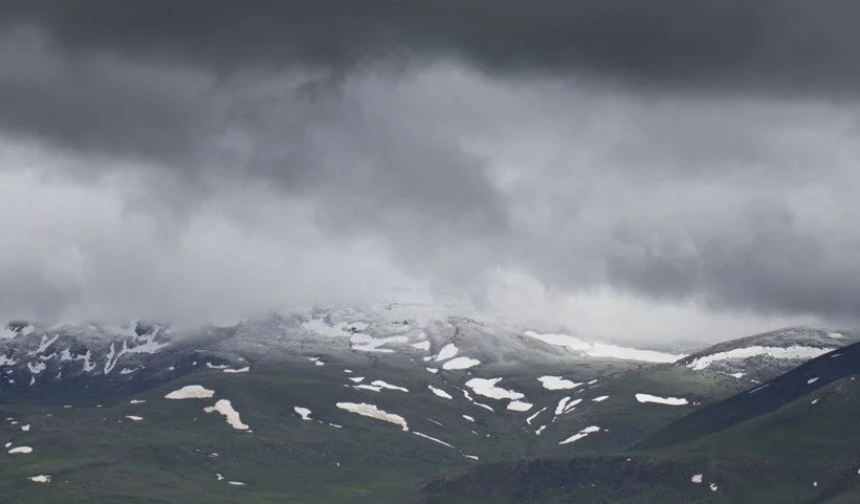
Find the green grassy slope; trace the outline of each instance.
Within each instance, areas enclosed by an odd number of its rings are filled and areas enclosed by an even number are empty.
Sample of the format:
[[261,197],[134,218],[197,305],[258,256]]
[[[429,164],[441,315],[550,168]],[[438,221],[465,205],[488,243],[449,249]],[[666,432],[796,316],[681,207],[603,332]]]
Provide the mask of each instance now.
[[799,396],[816,390],[829,384],[860,372],[860,345],[854,344],[812,360],[746,393],[738,394],[699,410],[674,423],[641,443],[641,447],[663,446],[699,438],[710,433],[717,432],[776,410],[796,399]]
[[[105,386],[96,394],[75,394],[74,387],[0,393],[0,443],[34,448],[33,454],[0,454],[0,495],[11,502],[91,504],[303,503],[336,504],[470,503],[517,504],[593,503],[632,504],[853,504],[860,493],[860,382],[849,377],[835,379],[822,388],[808,387],[803,376],[792,401],[762,410],[762,414],[682,442],[632,449],[639,442],[693,412],[734,402],[721,400],[750,386],[732,377],[692,371],[680,366],[654,366],[631,370],[597,365],[563,373],[576,381],[591,381],[597,368],[605,370],[596,381],[568,391],[547,391],[536,379],[539,374],[561,374],[563,370],[520,371],[506,376],[500,386],[521,391],[534,406],[528,413],[505,410],[507,403],[471,394],[475,399],[496,409],[492,413],[466,399],[461,389],[469,371],[431,373],[418,366],[328,362],[318,367],[302,357],[274,365],[258,364],[250,374],[228,374],[212,369],[131,394]],[[336,408],[336,402],[367,403],[406,418],[410,430]],[[251,431],[234,430],[221,415],[202,411],[219,399],[229,399]],[[192,383],[214,390],[215,398],[170,401],[164,395]],[[362,376],[410,390],[357,391],[349,379]],[[690,405],[672,406],[637,403],[635,393],[686,398]],[[564,395],[582,399],[575,409],[551,422],[556,404]],[[560,447],[559,442],[589,425],[600,425],[602,431]],[[27,478],[43,473],[53,476],[50,484],[34,483]],[[303,421],[294,410],[296,406],[310,409],[312,421]],[[441,388],[454,397],[447,399],[432,394],[427,385]],[[525,419],[542,408],[547,408],[530,426]],[[549,426],[540,437],[533,432],[540,424]],[[449,446],[418,436],[416,432],[436,438]]]
[[[14,501],[38,504],[44,502],[93,503],[110,502],[147,503],[308,502],[337,504],[396,501],[441,468],[466,468],[477,463],[464,455],[478,456],[482,460],[516,459],[534,451],[534,435],[522,429],[527,414],[504,410],[504,402],[478,398],[497,407],[494,414],[468,402],[456,385],[464,377],[453,374],[435,375],[422,370],[407,371],[379,366],[347,373],[334,362],[320,368],[301,358],[289,365],[240,375],[209,371],[189,376],[136,395],[102,395],[99,404],[54,392],[40,398],[3,396],[0,417],[15,419],[1,423],[0,441],[34,448],[33,454],[0,454],[0,494]],[[407,419],[410,430],[406,432],[396,425],[347,412],[334,406],[338,402],[368,403]],[[219,414],[202,412],[221,398],[229,399],[252,432],[235,431]],[[164,395],[187,384],[199,384],[216,392],[213,399],[167,400]],[[360,376],[404,387],[410,392],[354,390],[348,378]],[[536,400],[548,400],[534,378],[521,377],[522,384]],[[50,474],[54,480],[45,486],[26,479],[39,474]],[[296,405],[310,409],[313,421],[303,421],[293,409]],[[449,400],[430,393],[428,383],[443,389],[454,397]],[[416,431],[453,445],[448,447],[418,436]],[[245,486],[228,486],[227,480],[244,482]],[[463,418],[464,413],[476,418],[474,423]],[[134,421],[126,416],[141,416],[144,420]],[[142,404],[130,404],[130,399],[143,400]],[[30,431],[21,431],[21,425],[30,425]]]
[[[540,453],[546,456],[563,456],[584,451],[603,453],[627,449],[635,443],[651,435],[687,414],[742,391],[750,386],[747,382],[724,375],[690,370],[680,366],[662,365],[648,367],[619,375],[569,392],[573,399],[583,399],[573,410],[558,417],[554,423],[550,424],[541,438]],[[673,406],[639,403],[636,399],[636,393],[645,393],[661,397],[677,397],[687,399],[689,404],[682,406]],[[598,435],[590,436],[576,443],[562,446],[558,444],[580,430],[593,424],[605,430]],[[594,402],[594,398],[608,397],[600,402]],[[545,423],[546,418],[542,418],[537,424]]]
[[[670,447],[611,455],[584,454],[568,459],[542,459],[473,467],[464,474],[442,477],[424,486],[415,501],[423,503],[535,503],[545,504],[567,502],[653,504],[727,503],[736,504],[847,504],[860,495],[860,426],[860,381],[846,378],[798,399],[773,412],[716,433]],[[703,474],[701,485],[690,480],[696,474]],[[711,491],[710,483],[716,484],[716,491]]]

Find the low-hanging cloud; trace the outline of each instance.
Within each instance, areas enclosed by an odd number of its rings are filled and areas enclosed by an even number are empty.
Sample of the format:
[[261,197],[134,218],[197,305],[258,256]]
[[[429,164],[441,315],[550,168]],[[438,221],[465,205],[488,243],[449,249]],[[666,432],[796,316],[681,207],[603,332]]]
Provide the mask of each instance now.
[[359,2],[333,9],[333,3],[166,3],[153,1],[120,12],[115,3],[29,1],[0,7],[0,136],[9,152],[0,168],[0,188],[9,193],[0,220],[6,251],[0,255],[0,279],[7,289],[0,315],[52,318],[68,314],[204,319],[292,302],[365,299],[407,283],[463,292],[513,313],[528,302],[499,298],[500,278],[520,278],[500,290],[530,292],[540,284],[542,304],[569,311],[565,300],[609,290],[643,303],[695,307],[704,312],[818,319],[851,324],[858,322],[860,290],[851,280],[860,263],[853,251],[860,237],[851,221],[858,208],[858,67],[849,56],[856,34],[843,22],[856,7],[846,2],[805,3],[716,1],[696,8],[677,2],[500,2],[490,11],[474,2],[437,2]]

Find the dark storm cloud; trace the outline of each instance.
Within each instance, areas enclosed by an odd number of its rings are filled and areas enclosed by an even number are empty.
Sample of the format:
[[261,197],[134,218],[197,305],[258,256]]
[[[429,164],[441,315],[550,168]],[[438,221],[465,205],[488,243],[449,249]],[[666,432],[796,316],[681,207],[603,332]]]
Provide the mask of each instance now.
[[521,68],[555,73],[576,70],[603,72],[625,79],[684,86],[731,87],[856,92],[860,83],[860,61],[855,57],[860,38],[854,22],[860,15],[860,4],[852,0],[711,0],[703,3],[684,0],[498,0],[305,0],[298,1],[152,0],[145,2],[117,2],[110,0],[7,0],[0,7],[0,21],[6,26],[24,23],[45,27],[65,48],[116,50],[231,68],[254,64],[285,66],[294,63],[329,66],[350,65],[380,56],[402,53],[461,55],[484,68],[502,70]]
[[178,80],[171,77],[184,77],[180,72],[150,72],[108,57],[64,58],[51,51],[44,36],[31,30],[14,29],[0,34],[0,127],[14,133],[37,136],[86,151],[132,154],[145,153],[160,158],[184,152],[199,134],[202,126],[196,123],[204,112],[202,100],[205,96],[199,80],[192,75],[185,75],[188,79]]
[[[389,103],[391,97],[352,83],[355,77],[332,87],[329,73],[251,71],[222,78],[196,69],[145,63],[96,52],[66,56],[49,42],[43,32],[28,28],[12,30],[0,36],[0,132],[22,138],[33,138],[79,153],[140,161],[162,171],[200,197],[207,196],[215,185],[236,182],[248,177],[265,180],[294,195],[322,194],[345,205],[366,206],[368,193],[388,206],[367,215],[368,224],[397,212],[420,212],[428,220],[438,220],[439,226],[452,226],[462,221],[491,233],[504,227],[505,211],[486,175],[482,160],[457,148],[457,132],[440,128],[429,132],[426,123],[407,117],[408,99],[401,99],[400,111]],[[118,170],[114,163],[81,163],[71,177],[95,177]]]
[[[340,290],[354,259],[372,271],[353,275],[362,293],[392,256],[405,273],[479,291],[496,270],[524,273],[562,294],[609,287],[653,301],[701,301],[707,308],[819,316],[860,322],[860,288],[851,281],[860,267],[855,253],[860,237],[852,218],[860,211],[858,113],[853,101],[860,86],[860,34],[853,27],[860,5],[849,1],[532,0],[324,1],[287,2],[12,0],[0,3],[0,141],[40,144],[40,170],[104,191],[95,182],[129,172],[147,183],[133,203],[168,210],[159,218],[178,221],[176,210],[191,221],[214,205],[228,224],[196,223],[169,248],[144,224],[129,226],[119,217],[86,242],[73,233],[56,241],[73,252],[59,284],[43,271],[41,257],[22,247],[80,222],[83,234],[96,210],[80,209],[74,198],[53,209],[47,196],[37,206],[55,210],[32,220],[65,223],[37,232],[26,222],[6,238],[15,253],[0,257],[0,280],[22,285],[19,298],[55,315],[74,300],[130,312],[142,305],[182,312],[193,298],[195,313],[259,307],[277,293],[295,301],[315,278],[329,275],[316,294]],[[9,203],[4,229],[18,221]],[[295,234],[310,224],[312,241]],[[368,245],[352,255],[349,244]],[[248,263],[233,272],[236,257]],[[4,162],[0,172],[18,167]]]

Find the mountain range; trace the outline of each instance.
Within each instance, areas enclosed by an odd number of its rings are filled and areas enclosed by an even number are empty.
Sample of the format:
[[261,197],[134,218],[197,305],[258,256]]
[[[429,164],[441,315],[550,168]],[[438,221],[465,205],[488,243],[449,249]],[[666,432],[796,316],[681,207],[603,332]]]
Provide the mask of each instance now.
[[11,502],[124,503],[561,503],[703,503],[846,504],[860,501],[860,443],[856,374],[860,372],[860,331],[792,327],[742,338],[691,351],[641,348],[591,340],[557,328],[520,327],[445,307],[391,303],[371,307],[313,306],[270,312],[229,325],[180,330],[164,323],[136,322],[119,327],[90,323],[45,326],[31,321],[11,321],[0,330],[0,437],[5,453],[0,456],[0,493]]

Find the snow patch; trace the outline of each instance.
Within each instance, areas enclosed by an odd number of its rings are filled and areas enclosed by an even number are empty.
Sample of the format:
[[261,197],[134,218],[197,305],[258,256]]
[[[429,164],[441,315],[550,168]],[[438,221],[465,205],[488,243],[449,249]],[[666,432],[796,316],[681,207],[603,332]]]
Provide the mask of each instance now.
[[651,403],[675,406],[687,405],[688,403],[687,399],[671,397],[665,398],[648,394],[638,393],[635,396],[637,401],[641,403]]
[[383,389],[394,390],[405,392],[409,392],[409,390],[403,387],[398,386],[390,384],[382,380],[375,380],[370,384]]
[[526,421],[528,425],[531,425],[533,420],[547,409],[547,407],[544,407],[532,415],[528,417]]
[[170,393],[165,396],[166,399],[180,400],[183,399],[197,399],[210,398],[214,396],[214,391],[205,388],[199,385],[188,385]]
[[204,412],[207,413],[217,412],[224,416],[228,424],[235,429],[240,430],[248,430],[249,426],[241,422],[239,413],[234,409],[230,401],[226,399],[221,399],[216,402],[214,406],[204,408]]
[[302,420],[306,421],[310,421],[312,420],[310,416],[312,412],[311,411],[310,409],[302,407],[296,406],[295,405],[294,410],[295,412],[300,415]]
[[361,390],[368,390],[376,392],[380,392],[384,389],[390,390],[394,390],[404,392],[409,392],[409,390],[403,387],[393,385],[381,380],[375,380],[368,385],[364,384],[353,386],[353,388]]
[[0,329],[0,340],[12,339],[16,338],[20,334],[17,330],[13,330],[9,325],[3,325]]
[[703,474],[697,474],[692,476],[690,481],[695,484],[701,484],[703,481]]
[[446,370],[463,370],[472,368],[481,364],[479,360],[467,357],[458,357],[444,363],[442,367]]
[[223,369],[223,372],[232,374],[239,373],[245,373],[250,371],[250,367],[249,366],[245,366],[245,367],[237,369],[233,368],[229,368]]
[[43,362],[38,362],[34,364],[29,362],[28,361],[27,367],[31,374],[35,375],[39,374],[45,370],[48,366]]
[[593,402],[602,402],[609,398],[609,396],[602,396],[592,399]]
[[569,402],[564,410],[564,414],[574,410],[576,406],[582,402],[583,400],[582,398],[578,398]]
[[449,343],[442,348],[437,355],[435,359],[438,362],[446,360],[452,358],[457,355],[459,351],[458,347],[452,343]]
[[767,356],[775,359],[788,360],[810,360],[835,350],[835,348],[823,348],[794,345],[789,347],[775,347],[755,346],[733,349],[725,352],[721,352],[700,357],[687,364],[687,367],[693,370],[699,371],[707,369],[713,364],[717,362],[734,359],[745,359],[760,356]]
[[534,404],[522,401],[515,400],[510,402],[507,406],[507,410],[521,412],[526,412],[530,410]]
[[[104,368],[104,374],[107,375],[114,369],[122,355],[139,353],[154,354],[171,344],[169,343],[162,343],[156,342],[154,333],[141,336],[137,336],[135,332],[131,339],[123,340],[121,348],[118,351],[115,346],[115,342],[111,342],[110,350],[108,354]],[[129,341],[136,343],[136,346],[129,346]]]
[[530,330],[525,331],[525,335],[552,345],[568,348],[586,356],[601,358],[609,358],[658,363],[673,363],[687,356],[683,354],[671,354],[650,350],[643,350],[602,343],[590,343],[570,335],[550,333],[539,333]]
[[559,400],[555,409],[554,414],[557,416],[562,414],[565,410],[566,406],[568,402],[571,399],[570,395]]
[[353,389],[360,390],[366,390],[376,392],[381,392],[382,388],[382,387],[364,384],[359,384],[361,385],[356,385],[352,387]]
[[568,396],[561,399],[558,403],[555,410],[555,417],[571,411],[579,404],[584,400],[580,398],[571,401],[572,397]]
[[413,432],[415,435],[429,440],[447,447],[450,448],[455,449],[455,447],[450,444],[419,432]]
[[38,476],[33,476],[28,478],[30,481],[38,483],[43,483],[43,484],[51,482],[52,478],[50,475],[36,475]]
[[590,434],[600,432],[601,428],[597,426],[590,426],[583,429],[576,434],[560,442],[559,445],[563,445],[575,442],[586,437]]
[[538,379],[546,390],[563,390],[572,389],[582,385],[582,383],[577,383],[559,376],[543,376],[538,378]]
[[133,421],[142,421],[143,419],[143,417],[131,415],[128,415],[124,417],[127,418]]
[[505,399],[516,400],[524,398],[524,394],[514,391],[501,388],[496,386],[503,378],[493,378],[489,379],[479,378],[472,378],[464,384],[476,393],[483,396],[495,399]]
[[450,394],[443,390],[432,385],[428,385],[428,388],[436,395],[443,398],[451,400],[454,398]]
[[408,343],[408,337],[404,336],[395,336],[383,338],[377,338],[364,334],[353,334],[350,338],[352,349],[366,352],[387,353],[394,353],[394,350],[380,347],[389,343]]
[[53,338],[48,338],[47,335],[42,335],[40,344],[38,348],[34,351],[29,353],[29,355],[37,355],[42,353],[45,351],[58,340],[60,335],[56,334]]
[[29,454],[33,452],[33,448],[28,446],[21,446],[13,448],[12,448],[8,450],[9,455],[10,454]]
[[363,403],[337,402],[336,407],[356,414],[380,420],[398,425],[405,431],[409,430],[406,420],[401,416],[394,414],[388,413],[371,404]]
[[495,413],[495,411],[491,406],[481,403],[476,402],[471,396],[468,392],[467,390],[462,390],[465,397],[468,400],[473,404],[479,407],[481,407]]

